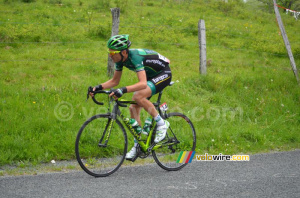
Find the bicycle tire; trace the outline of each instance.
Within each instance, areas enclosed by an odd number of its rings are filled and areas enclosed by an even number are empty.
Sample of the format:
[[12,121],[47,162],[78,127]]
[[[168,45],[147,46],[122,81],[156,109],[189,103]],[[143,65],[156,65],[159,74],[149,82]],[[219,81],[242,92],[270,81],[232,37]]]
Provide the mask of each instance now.
[[167,146],[162,146],[162,147],[152,151],[152,155],[156,163],[162,168],[168,171],[176,171],[181,169],[187,165],[187,163],[177,163],[177,161],[181,151],[194,151],[196,146],[196,134],[195,129],[192,123],[188,117],[180,113],[174,112],[167,115],[167,121],[171,124],[167,132],[166,138],[158,144],[165,144],[174,141],[176,138],[180,143],[172,146],[173,151]]
[[[113,123],[112,128],[107,145],[106,147],[97,145],[102,136],[102,144],[104,144],[106,138],[108,133],[107,127],[109,122],[111,119],[108,114],[100,114],[92,117],[85,122],[80,129],[77,135],[75,146],[75,151],[77,160],[82,169],[87,173],[92,176],[97,177],[105,177],[117,171],[124,161],[127,150],[127,135],[125,130],[122,124],[117,120]],[[105,130],[107,131],[103,137],[103,134]]]

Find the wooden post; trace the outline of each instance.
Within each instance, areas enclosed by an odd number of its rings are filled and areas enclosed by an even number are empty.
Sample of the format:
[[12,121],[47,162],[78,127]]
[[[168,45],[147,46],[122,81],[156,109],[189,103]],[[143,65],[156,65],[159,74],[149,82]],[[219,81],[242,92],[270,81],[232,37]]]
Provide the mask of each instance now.
[[[120,9],[118,8],[111,8],[112,18],[112,31],[111,36],[118,35],[119,31],[119,27],[120,19],[119,21],[120,13]],[[108,55],[108,62],[107,71],[107,75],[110,77],[112,77],[114,72],[114,64],[111,58]]]
[[284,25],[283,25],[279,11],[277,7],[277,5],[276,0],[273,0],[274,4],[274,8],[278,24],[280,28],[281,34],[283,38],[288,54],[289,55],[290,63],[294,72],[294,74],[299,85],[299,78],[298,73],[294,59],[291,48],[287,35],[285,31]]
[[205,21],[203,20],[199,20],[198,25],[198,36],[200,52],[200,67],[199,69],[201,74],[206,75],[206,38]]

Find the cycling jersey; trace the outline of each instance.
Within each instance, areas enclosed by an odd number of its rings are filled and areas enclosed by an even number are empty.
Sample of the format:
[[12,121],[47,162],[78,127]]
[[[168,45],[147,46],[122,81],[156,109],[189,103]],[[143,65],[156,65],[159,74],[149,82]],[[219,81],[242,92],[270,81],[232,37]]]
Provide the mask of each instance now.
[[117,63],[115,65],[115,70],[118,71],[122,71],[123,67],[124,66],[131,70],[137,72],[145,70],[147,78],[148,79],[152,78],[152,77],[156,76],[167,68],[168,68],[170,62],[167,58],[152,50],[144,49],[130,49],[129,52],[128,58],[125,62]]
[[147,78],[147,84],[151,90],[153,95],[163,90],[167,86],[168,86],[171,81],[172,76],[171,71],[169,65],[170,61],[167,58],[152,50],[144,49],[130,49],[129,52],[128,58],[125,62],[115,63],[115,71],[122,71],[123,67],[124,66],[131,70],[137,72],[145,70]]

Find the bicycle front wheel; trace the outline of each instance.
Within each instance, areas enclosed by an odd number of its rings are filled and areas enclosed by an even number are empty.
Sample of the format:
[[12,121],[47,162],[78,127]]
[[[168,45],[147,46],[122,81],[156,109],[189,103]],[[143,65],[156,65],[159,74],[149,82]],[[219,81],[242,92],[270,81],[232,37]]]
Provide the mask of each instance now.
[[78,162],[83,170],[87,173],[93,176],[98,177],[104,177],[109,175],[113,173],[120,167],[124,160],[127,150],[127,137],[126,132],[122,124],[117,120],[112,120],[109,115],[95,115],[85,122],[82,126],[78,133],[76,140],[75,148],[76,156]]
[[187,165],[184,160],[179,160],[181,151],[194,151],[196,146],[196,133],[193,125],[189,118],[183,114],[179,113],[169,113],[167,119],[167,121],[171,124],[167,132],[166,137],[161,143],[157,143],[162,145],[161,147],[153,151],[152,152],[153,157],[157,164],[162,168],[169,171],[176,171],[182,168]]

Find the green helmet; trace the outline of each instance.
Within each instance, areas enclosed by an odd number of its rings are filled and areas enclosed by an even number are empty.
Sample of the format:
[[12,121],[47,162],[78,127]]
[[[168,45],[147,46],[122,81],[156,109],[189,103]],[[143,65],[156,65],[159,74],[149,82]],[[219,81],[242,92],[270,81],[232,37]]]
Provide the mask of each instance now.
[[129,35],[125,34],[123,35],[117,35],[113,36],[109,39],[107,43],[107,47],[110,49],[117,50],[122,50],[126,49],[130,47],[131,43],[128,39],[129,39]]

